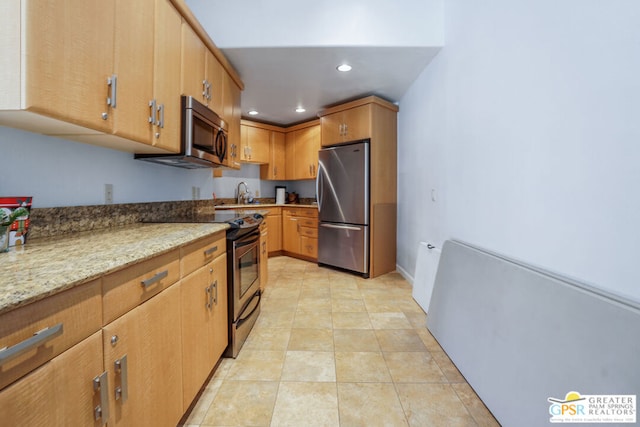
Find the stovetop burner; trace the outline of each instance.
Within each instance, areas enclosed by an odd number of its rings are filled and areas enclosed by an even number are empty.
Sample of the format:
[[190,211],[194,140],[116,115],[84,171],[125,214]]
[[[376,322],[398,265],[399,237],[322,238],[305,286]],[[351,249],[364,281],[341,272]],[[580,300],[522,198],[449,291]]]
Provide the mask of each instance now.
[[261,214],[257,213],[218,212],[211,214],[204,214],[175,217],[169,217],[156,219],[145,222],[166,223],[226,223],[230,225],[231,229],[241,229],[254,228],[258,227],[264,218]]

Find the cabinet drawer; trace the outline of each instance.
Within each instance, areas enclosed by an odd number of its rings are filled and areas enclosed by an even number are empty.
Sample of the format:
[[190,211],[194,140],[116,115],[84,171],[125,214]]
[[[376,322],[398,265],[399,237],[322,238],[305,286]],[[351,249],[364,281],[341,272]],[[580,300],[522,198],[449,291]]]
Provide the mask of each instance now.
[[[6,313],[0,316],[0,348],[8,347],[0,352],[0,389],[53,358],[102,328],[102,308],[100,280],[96,280]],[[17,352],[21,348],[25,348],[24,352]],[[40,333],[35,337],[36,331]]]
[[317,209],[313,208],[301,208],[303,209],[299,209],[297,215],[300,216],[311,218],[318,218],[318,213]]
[[180,274],[179,249],[170,252],[139,263],[103,277],[103,323],[107,324],[158,293],[179,280]]
[[226,232],[220,232],[200,240],[181,248],[180,276],[184,277],[213,260],[222,254],[226,252]]
[[282,210],[284,215],[303,217],[314,218],[318,218],[318,213],[317,209],[313,208],[296,208],[294,209],[286,208]]
[[315,259],[317,258],[317,254],[318,242],[317,238],[310,237],[304,236],[300,236],[300,250],[301,254]]
[[299,232],[300,236],[303,236],[317,238],[318,236],[318,232],[317,227],[308,227],[302,226],[299,228]]
[[299,218],[298,222],[300,225],[300,227],[304,227],[317,228],[318,226],[318,221],[317,219]]

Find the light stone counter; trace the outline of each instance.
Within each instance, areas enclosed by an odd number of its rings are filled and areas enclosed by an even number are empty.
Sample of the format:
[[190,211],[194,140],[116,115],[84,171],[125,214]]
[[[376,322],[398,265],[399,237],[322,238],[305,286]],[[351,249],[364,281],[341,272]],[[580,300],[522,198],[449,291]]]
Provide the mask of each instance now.
[[228,224],[139,224],[99,231],[80,233],[67,237],[28,240],[23,248],[10,248],[9,252],[0,253],[0,314],[81,284],[109,273],[179,247],[198,239],[229,228]]
[[215,208],[217,210],[240,209],[254,209],[278,207],[285,208],[317,208],[317,204],[288,204],[262,203],[257,204],[230,204],[216,205]]

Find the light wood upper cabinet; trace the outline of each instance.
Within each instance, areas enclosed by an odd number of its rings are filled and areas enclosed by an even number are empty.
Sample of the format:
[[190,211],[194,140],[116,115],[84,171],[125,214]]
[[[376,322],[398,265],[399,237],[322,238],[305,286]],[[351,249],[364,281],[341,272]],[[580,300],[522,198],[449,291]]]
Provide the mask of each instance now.
[[174,153],[180,150],[180,97],[182,93],[193,96],[223,116],[224,107],[225,76],[232,82],[231,105],[238,106],[238,111],[230,110],[234,117],[229,134],[239,140],[240,102],[241,81],[231,66],[207,35],[184,3],[167,0],[143,0],[135,2],[117,0],[100,3],[77,0],[0,1],[0,124],[135,153]]
[[227,122],[228,128],[228,138],[227,153],[225,157],[225,165],[234,169],[241,169],[240,159],[241,145],[241,90],[227,73],[223,73],[223,105],[222,118]]
[[180,151],[180,101],[179,97],[180,85],[180,46],[181,17],[167,0],[145,0],[133,3],[125,0],[117,0],[116,5],[115,34],[115,59],[114,68],[117,79],[117,105],[113,108],[114,120],[114,135],[141,142],[175,152]]
[[174,7],[166,0],[156,0],[155,16],[154,71],[154,98],[156,102],[156,121],[153,128],[152,145],[173,152],[179,152],[181,148],[180,132],[181,128],[181,104],[180,100],[181,72],[180,62],[181,52],[180,34],[182,21],[180,16]]
[[[113,125],[112,110],[107,103],[113,85],[109,86],[107,80],[113,76],[113,47],[115,2],[100,3],[100,9],[96,11],[96,3],[83,0],[42,0],[22,2],[24,9],[24,57],[25,63],[24,74],[25,94],[19,108],[24,109],[99,131],[110,133]],[[20,87],[19,75],[14,83]]]
[[260,178],[266,180],[285,180],[285,136],[284,132],[275,131],[271,131],[269,145],[269,162],[265,165],[261,165],[260,170]]
[[206,92],[206,100],[205,104],[213,111],[220,116],[224,118],[223,98],[224,86],[223,73],[226,73],[221,65],[212,52],[207,49],[205,51],[205,74],[207,83]]
[[296,131],[295,143],[296,159],[296,176],[300,179],[313,179],[317,176],[318,158],[318,150],[320,149],[321,133],[320,125],[317,125]]
[[286,134],[285,152],[286,162],[286,179],[313,179],[317,176],[318,160],[318,151],[321,147],[321,132],[320,125],[315,121],[295,127]]
[[242,162],[251,163],[259,163],[264,164],[269,162],[270,136],[271,131],[251,122],[245,121],[241,121],[241,145],[240,158]]
[[126,0],[115,0],[116,15],[115,20],[114,72],[117,77],[117,103],[113,109],[114,123],[114,132],[122,137],[140,141],[151,141],[153,129],[148,117],[156,114],[155,110],[150,112],[149,102],[153,99],[154,79],[154,22],[155,0],[144,0],[133,2]]
[[187,22],[182,22],[182,93],[192,97],[208,107],[218,115],[224,117],[223,95],[224,87],[223,74],[226,74],[222,66],[210,50],[209,50],[201,39]]
[[321,117],[322,135],[322,146],[326,146],[346,142],[369,138],[371,137],[371,105],[367,104],[362,106],[351,108]]
[[189,96],[204,104],[207,102],[206,95],[206,52],[207,50],[205,45],[188,23],[183,21],[182,24],[182,46],[181,51],[182,59],[181,63],[182,77],[182,94]]

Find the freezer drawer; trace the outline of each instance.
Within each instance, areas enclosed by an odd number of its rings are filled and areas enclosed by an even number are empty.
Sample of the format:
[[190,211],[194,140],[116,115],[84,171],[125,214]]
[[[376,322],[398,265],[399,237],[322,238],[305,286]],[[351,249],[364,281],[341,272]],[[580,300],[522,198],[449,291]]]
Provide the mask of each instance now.
[[368,226],[330,223],[320,223],[318,230],[318,263],[337,267],[361,273],[368,277],[369,267],[369,255]]

